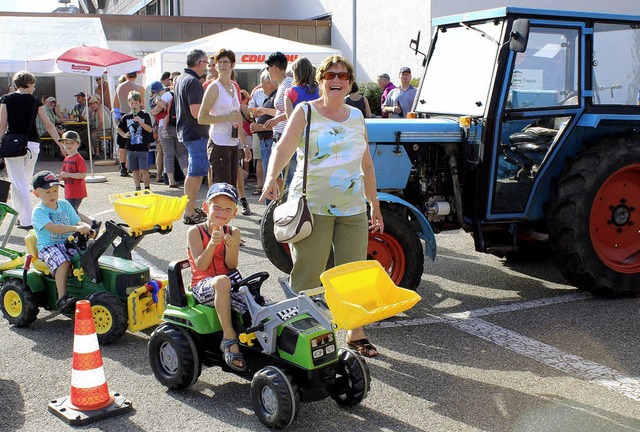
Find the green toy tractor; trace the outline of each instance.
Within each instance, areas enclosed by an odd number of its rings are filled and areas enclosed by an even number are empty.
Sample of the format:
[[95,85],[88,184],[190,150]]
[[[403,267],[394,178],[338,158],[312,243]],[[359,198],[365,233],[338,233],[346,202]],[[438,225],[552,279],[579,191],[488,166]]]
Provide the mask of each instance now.
[[[91,303],[98,339],[101,344],[115,343],[127,330],[134,332],[142,330],[160,323],[166,304],[164,293],[167,281],[151,280],[149,267],[132,260],[131,251],[147,235],[153,233],[168,234],[172,229],[171,223],[180,217],[187,200],[186,196],[179,198],[158,195],[146,191],[111,196],[116,211],[128,224],[106,221],[103,232],[94,240],[75,233],[67,243],[67,247],[76,249],[79,253],[72,259],[72,267],[67,284],[67,293],[78,299],[88,299]],[[35,231],[31,230],[25,239],[27,253],[26,257],[16,257],[13,268],[4,269],[0,275],[0,306],[7,322],[17,327],[29,326],[36,320],[40,309],[55,310],[57,295],[55,280],[46,264],[38,258]],[[104,256],[105,252],[114,245],[112,256]]]
[[251,380],[251,398],[254,410],[260,421],[269,427],[280,429],[288,427],[295,420],[302,402],[310,402],[331,397],[340,405],[350,406],[359,404],[367,395],[370,388],[369,369],[364,359],[352,349],[337,348],[335,335],[328,312],[319,301],[303,293],[277,303],[267,304],[260,292],[261,285],[269,276],[265,271],[232,283],[232,288],[244,295],[249,311],[242,316],[235,311],[234,324],[240,336],[240,350],[244,357],[246,368],[245,372],[236,372],[225,363],[219,348],[222,337],[222,329],[215,308],[197,303],[189,290],[185,290],[182,273],[190,273],[188,260],[172,262],[169,267],[168,304],[163,317],[165,322],[153,331],[149,343],[149,359],[156,378],[165,386],[172,389],[186,389],[197,381],[203,366],[216,366]]

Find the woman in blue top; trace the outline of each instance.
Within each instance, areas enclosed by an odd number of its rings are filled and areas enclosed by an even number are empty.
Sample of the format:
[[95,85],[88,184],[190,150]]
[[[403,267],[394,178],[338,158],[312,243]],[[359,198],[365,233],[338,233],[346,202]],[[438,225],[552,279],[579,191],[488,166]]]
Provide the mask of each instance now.
[[314,68],[310,62],[306,57],[301,57],[294,62],[291,67],[293,75],[293,86],[285,91],[285,112],[288,119],[296,106],[302,102],[314,100],[319,98],[319,87],[314,76],[315,72]]

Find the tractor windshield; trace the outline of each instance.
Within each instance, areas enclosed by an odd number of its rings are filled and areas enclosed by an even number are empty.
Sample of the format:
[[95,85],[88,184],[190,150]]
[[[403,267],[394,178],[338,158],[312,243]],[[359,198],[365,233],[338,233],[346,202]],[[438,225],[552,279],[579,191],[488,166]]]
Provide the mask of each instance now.
[[504,20],[492,19],[485,22],[462,23],[458,26],[439,27],[434,41],[433,52],[428,63],[415,111],[433,114],[442,114],[483,116],[495,67]]

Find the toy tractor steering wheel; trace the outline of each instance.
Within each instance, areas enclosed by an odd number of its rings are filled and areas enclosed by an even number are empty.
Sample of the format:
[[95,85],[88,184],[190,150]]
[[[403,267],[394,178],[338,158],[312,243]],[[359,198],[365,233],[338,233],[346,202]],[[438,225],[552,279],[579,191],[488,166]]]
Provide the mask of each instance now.
[[265,301],[260,292],[261,286],[266,279],[269,278],[269,273],[265,272],[258,272],[247,277],[237,282],[232,284],[231,290],[234,292],[238,291],[240,287],[245,286],[249,289],[249,291],[258,304],[263,305]]
[[88,246],[88,240],[95,237],[96,232],[92,229],[88,235],[84,235],[77,231],[68,237],[65,243],[65,247],[68,249],[75,249],[79,251],[85,251]]

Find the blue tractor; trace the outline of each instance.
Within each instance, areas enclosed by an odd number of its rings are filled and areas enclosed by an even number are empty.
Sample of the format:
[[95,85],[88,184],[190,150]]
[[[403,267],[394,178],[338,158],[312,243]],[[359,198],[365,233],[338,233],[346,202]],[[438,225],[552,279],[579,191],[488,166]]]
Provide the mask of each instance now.
[[[607,296],[640,295],[640,203],[640,109],[638,97],[640,75],[640,16],[505,7],[434,19],[433,39],[425,55],[420,50],[420,35],[409,44],[413,51],[424,56],[425,69],[414,103],[415,118],[367,120],[370,149],[374,161],[386,225],[392,229],[384,239],[370,239],[370,258],[380,257],[397,284],[415,289],[420,281],[415,269],[422,271],[424,255],[416,240],[425,239],[425,254],[433,259],[436,251],[433,233],[461,228],[473,235],[476,250],[523,261],[551,255],[567,281],[583,290]],[[279,268],[284,259],[282,252],[263,240],[268,256]],[[405,230],[414,233],[408,239]]]

